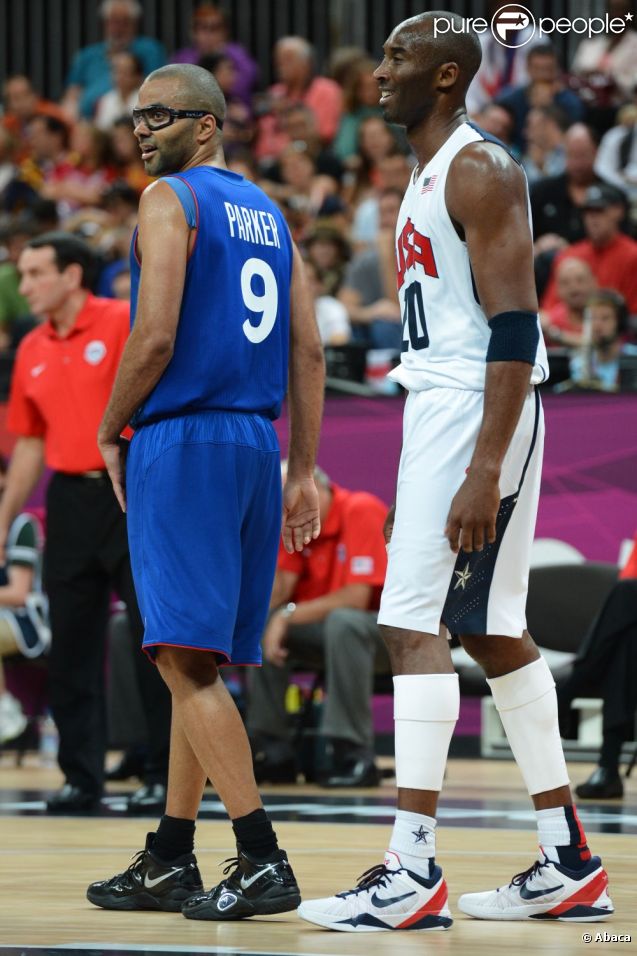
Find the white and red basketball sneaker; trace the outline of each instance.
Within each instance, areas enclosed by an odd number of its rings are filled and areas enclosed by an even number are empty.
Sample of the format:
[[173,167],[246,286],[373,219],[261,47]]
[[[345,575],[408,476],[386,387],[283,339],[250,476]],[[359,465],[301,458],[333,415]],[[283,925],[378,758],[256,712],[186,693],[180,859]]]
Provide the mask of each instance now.
[[542,853],[543,859],[537,861],[526,871],[515,876],[509,884],[491,891],[463,894],[458,901],[458,908],[464,913],[475,918],[491,920],[558,920],[571,922],[602,921],[608,919],[614,912],[613,904],[607,893],[608,877],[598,857],[592,857],[581,870],[570,870],[558,863],[551,861]]
[[366,932],[396,930],[446,930],[453,924],[448,907],[448,892],[440,867],[434,866],[431,876],[426,878],[402,867],[397,856],[388,853],[383,864],[373,867],[362,875],[356,888],[327,898],[302,902],[297,911],[299,916],[307,921],[333,930],[349,932]]

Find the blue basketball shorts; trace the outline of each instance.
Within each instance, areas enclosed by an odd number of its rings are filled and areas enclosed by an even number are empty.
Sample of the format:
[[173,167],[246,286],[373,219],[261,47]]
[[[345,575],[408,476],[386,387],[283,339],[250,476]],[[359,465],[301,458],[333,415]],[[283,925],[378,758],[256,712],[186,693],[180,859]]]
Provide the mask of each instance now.
[[143,647],[152,659],[157,646],[166,645],[214,652],[219,663],[261,664],[261,639],[268,612],[277,559],[282,514],[279,440],[270,421],[258,415],[220,411],[208,411],[142,426],[133,437],[127,459],[127,488],[128,534],[134,582],[145,629]]

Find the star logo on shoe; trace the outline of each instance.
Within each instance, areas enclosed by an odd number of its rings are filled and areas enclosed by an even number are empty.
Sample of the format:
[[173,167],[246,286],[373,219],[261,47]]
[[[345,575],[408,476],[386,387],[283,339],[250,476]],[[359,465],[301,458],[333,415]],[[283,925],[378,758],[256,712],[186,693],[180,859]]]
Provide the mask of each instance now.
[[234,894],[228,893],[223,893],[220,897],[217,903],[218,910],[222,911],[226,910],[232,906],[237,902],[237,898]]
[[421,843],[427,844],[428,833],[422,824],[417,831],[412,831],[412,835],[414,835],[416,844]]
[[371,897],[371,901],[374,906],[378,908],[384,908],[400,902],[412,896],[416,895],[416,891],[411,891],[400,896],[387,898],[379,898],[375,892]]
[[458,579],[453,590],[457,590],[460,586],[464,591],[469,580],[473,574],[469,569],[470,565],[467,563],[463,571],[454,571],[454,573]]
[[528,889],[525,884],[520,887],[520,895],[524,900],[531,901],[544,896],[547,896],[563,888],[563,884],[561,884],[556,886],[533,891]]
[[173,876],[183,868],[181,867],[173,867],[168,872],[164,873],[157,877],[153,878],[152,879],[148,873],[145,874],[144,881],[144,886],[149,889],[151,889]]

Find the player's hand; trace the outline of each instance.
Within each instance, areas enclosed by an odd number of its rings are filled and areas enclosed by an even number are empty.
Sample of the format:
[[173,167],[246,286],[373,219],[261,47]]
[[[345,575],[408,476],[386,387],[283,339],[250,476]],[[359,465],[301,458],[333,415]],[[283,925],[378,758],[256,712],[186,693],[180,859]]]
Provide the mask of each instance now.
[[496,536],[496,519],[500,504],[499,479],[470,471],[452,501],[445,529],[445,535],[448,539],[451,550],[456,554],[461,549],[465,552],[481,551],[486,543],[494,543]]
[[390,508],[384,523],[383,530],[384,538],[387,545],[390,542],[392,535],[395,517],[395,512],[396,506],[394,503]]
[[262,645],[264,658],[270,663],[279,667],[283,666],[288,656],[288,650],[286,646],[288,625],[287,619],[280,613],[275,612],[271,617],[265,632]]
[[313,477],[295,479],[289,475],[283,489],[283,504],[282,537],[285,549],[289,553],[299,552],[314,539],[318,538],[320,531],[319,502],[318,493]]
[[125,473],[125,466],[122,459],[122,450],[119,441],[102,440],[98,436],[98,446],[113,486],[116,497],[123,511],[126,512]]

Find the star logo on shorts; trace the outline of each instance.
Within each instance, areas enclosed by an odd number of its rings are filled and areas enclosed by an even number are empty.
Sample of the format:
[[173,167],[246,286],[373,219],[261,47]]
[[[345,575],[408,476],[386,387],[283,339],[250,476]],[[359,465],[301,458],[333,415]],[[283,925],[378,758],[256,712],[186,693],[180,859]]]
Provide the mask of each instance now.
[[469,580],[472,576],[472,573],[469,569],[470,565],[467,563],[463,571],[454,571],[454,573],[458,579],[453,589],[456,590],[460,587],[464,590]]
[[428,833],[422,824],[417,831],[412,831],[412,833],[415,837],[415,844],[422,843],[427,844],[427,839]]

